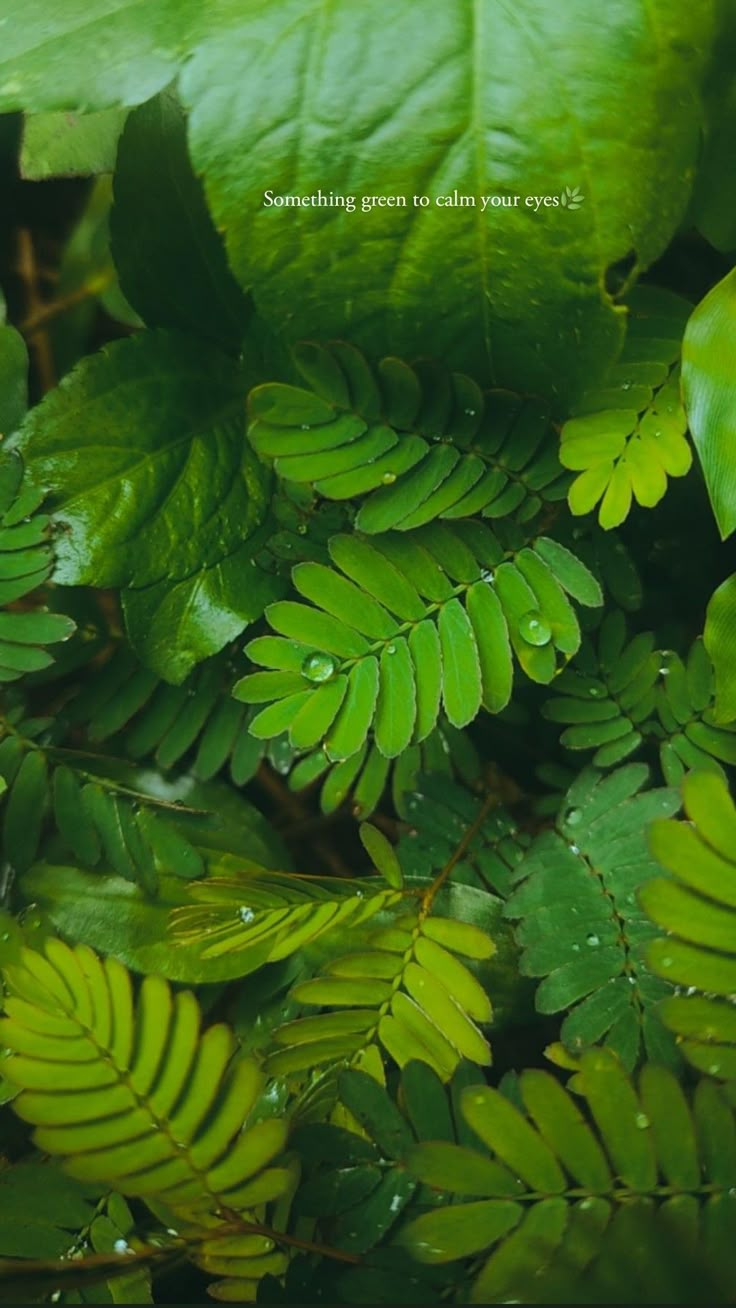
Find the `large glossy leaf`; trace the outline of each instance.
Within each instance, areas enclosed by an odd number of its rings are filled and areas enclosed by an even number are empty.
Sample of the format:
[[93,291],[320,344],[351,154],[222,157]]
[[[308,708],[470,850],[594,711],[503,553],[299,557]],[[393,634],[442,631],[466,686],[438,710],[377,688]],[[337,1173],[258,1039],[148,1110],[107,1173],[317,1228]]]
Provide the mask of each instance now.
[[[225,230],[233,269],[271,322],[292,336],[344,333],[373,352],[387,347],[409,356],[420,348],[475,371],[479,377],[530,391],[574,390],[614,357],[622,337],[622,319],[602,286],[606,269],[631,255],[640,269],[657,257],[672,236],[687,203],[699,142],[699,85],[713,32],[713,5],[632,0],[592,12],[585,0],[561,6],[551,0],[523,0],[512,7],[494,0],[457,5],[397,0],[387,28],[384,0],[333,4],[328,16],[305,0],[252,5],[202,42],[183,73],[183,96],[191,111],[191,143],[196,170],[203,172],[215,221]],[[281,208],[263,201],[265,194],[311,196],[321,190],[328,204]],[[406,203],[360,211],[362,197],[398,195]],[[580,209],[560,201],[567,186],[586,196]],[[356,197],[356,213],[328,203],[330,195]],[[465,208],[436,203],[468,196]],[[428,195],[427,208],[414,207],[413,195]],[[482,196],[498,198],[482,212]]]
[[29,0],[21,15],[3,0],[0,11],[5,18],[0,56],[0,113],[20,109],[34,112],[66,109],[84,112],[118,105],[134,105],[148,98],[172,80],[183,52],[182,38],[198,8],[195,0],[147,0],[144,7],[136,0],[63,0],[50,9],[45,0]]
[[[274,593],[264,584],[235,586],[232,568],[247,570],[239,553],[263,523],[267,511],[268,476],[243,439],[242,380],[237,366],[211,347],[187,337],[164,332],[138,335],[82,362],[31,414],[19,439],[35,480],[50,491],[49,506],[58,531],[55,578],[61,583],[135,588],[133,627],[152,663],[167,678],[180,681],[195,661],[236,635]],[[160,633],[164,622],[169,628],[168,646]]]
[[685,401],[690,427],[703,470],[713,510],[722,539],[729,536],[736,526],[736,455],[733,450],[736,425],[736,269],[713,288],[695,310],[688,323],[683,344],[682,378]]
[[130,114],[120,143],[114,181],[115,201],[110,218],[112,251],[124,293],[149,326],[174,328],[202,336],[234,351],[241,341],[249,314],[248,302],[227,268],[223,244],[208,215],[200,182],[194,175],[187,155],[185,119],[173,94],[165,93]]

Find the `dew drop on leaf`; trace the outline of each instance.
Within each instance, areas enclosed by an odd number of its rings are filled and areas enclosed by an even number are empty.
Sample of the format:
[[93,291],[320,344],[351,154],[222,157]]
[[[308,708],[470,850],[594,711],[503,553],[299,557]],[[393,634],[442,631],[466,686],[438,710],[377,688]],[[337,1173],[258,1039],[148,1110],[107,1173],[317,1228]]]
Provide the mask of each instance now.
[[255,915],[253,910],[250,908],[242,905],[238,910],[238,918],[242,923],[247,924],[253,921]]
[[318,652],[314,652],[305,658],[301,670],[304,677],[311,681],[319,683],[329,680],[335,673],[338,663],[332,655]]
[[645,1113],[637,1113],[635,1117],[635,1124],[638,1129],[646,1129],[651,1125],[650,1120]]
[[594,933],[589,933],[586,938],[586,943],[592,948],[596,947],[600,944],[600,940],[599,936]]
[[386,485],[393,484],[396,480],[396,474],[392,472],[388,471],[382,475],[382,483]]
[[530,610],[519,619],[519,633],[526,642],[535,646],[545,646],[551,641],[551,629],[538,610]]
[[581,810],[573,808],[566,813],[565,820],[568,825],[576,825],[580,822],[582,815]]

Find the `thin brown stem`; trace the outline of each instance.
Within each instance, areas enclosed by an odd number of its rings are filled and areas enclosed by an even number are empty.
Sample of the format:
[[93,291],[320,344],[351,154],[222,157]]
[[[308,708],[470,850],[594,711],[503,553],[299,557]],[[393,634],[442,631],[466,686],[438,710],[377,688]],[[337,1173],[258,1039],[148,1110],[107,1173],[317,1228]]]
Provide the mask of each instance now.
[[[22,227],[18,232],[18,249],[17,268],[25,288],[27,320],[43,312],[46,306],[39,290],[39,275],[32,235],[28,229]],[[41,389],[45,394],[56,385],[56,376],[50,341],[46,332],[40,326],[30,341],[34,356]]]

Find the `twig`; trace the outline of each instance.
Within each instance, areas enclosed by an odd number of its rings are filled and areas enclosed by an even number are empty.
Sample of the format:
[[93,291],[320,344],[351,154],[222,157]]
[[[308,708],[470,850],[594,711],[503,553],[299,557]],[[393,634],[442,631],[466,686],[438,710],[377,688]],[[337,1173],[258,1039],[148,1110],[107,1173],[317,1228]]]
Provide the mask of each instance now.
[[[18,253],[17,268],[25,288],[27,319],[32,319],[43,312],[46,306],[39,292],[39,276],[32,236],[28,229],[21,227],[18,231]],[[56,385],[56,378],[52,352],[48,334],[40,327],[33,335],[29,342],[33,350],[41,389],[44,394]]]

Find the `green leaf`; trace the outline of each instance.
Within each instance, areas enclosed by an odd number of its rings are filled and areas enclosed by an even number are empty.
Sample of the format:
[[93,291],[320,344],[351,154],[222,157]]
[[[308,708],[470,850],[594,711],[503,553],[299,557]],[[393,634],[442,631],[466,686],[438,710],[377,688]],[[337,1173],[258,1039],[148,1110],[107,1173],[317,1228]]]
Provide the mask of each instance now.
[[688,323],[683,344],[683,393],[690,428],[703,471],[713,512],[722,538],[728,537],[736,526],[736,465],[732,450],[732,435],[736,421],[736,389],[733,378],[736,365],[736,351],[733,346],[736,317],[736,271],[732,271],[715,286],[695,309]]
[[24,12],[22,24],[12,24],[4,34],[0,66],[0,112],[60,110],[83,112],[140,103],[168,84],[175,75],[183,51],[182,38],[190,28],[197,11],[191,0],[153,0],[143,16],[135,0],[124,0],[111,11],[107,0],[94,0],[83,9],[66,3],[50,14],[43,0],[32,0]]
[[[692,1105],[671,1072],[651,1062],[643,1068],[638,1087],[628,1078],[614,1054],[594,1049],[582,1056],[574,1097],[545,1071],[523,1071],[518,1080],[519,1108],[488,1086],[468,1086],[460,1095],[462,1117],[474,1129],[472,1148],[443,1143],[423,1143],[410,1150],[405,1162],[409,1172],[433,1188],[463,1198],[410,1219],[402,1228],[400,1240],[420,1262],[445,1262],[486,1251],[488,1255],[467,1295],[469,1302],[537,1301],[542,1292],[548,1302],[590,1302],[592,1284],[602,1302],[622,1297],[604,1288],[612,1269],[642,1240],[642,1257],[669,1264],[674,1255],[673,1234],[688,1242],[688,1256],[716,1258],[728,1284],[733,1252],[712,1246],[714,1212],[729,1202],[725,1193],[736,1173],[736,1156],[713,1147],[716,1139],[733,1140],[733,1109],[710,1083],[699,1083]],[[619,1224],[632,1211],[636,1219],[617,1242]],[[666,1295],[653,1292],[647,1303],[678,1292],[669,1286]],[[637,1272],[634,1293],[649,1282]],[[533,1289],[533,1282],[544,1273],[544,1290]],[[661,1253],[653,1235],[658,1228],[663,1238]],[[725,1244],[730,1222],[723,1210]]]
[[580,603],[592,607],[599,607],[603,602],[602,590],[596,579],[574,554],[558,542],[546,537],[538,537],[534,544],[534,550],[546,563],[561,586],[575,599]]
[[174,95],[165,92],[130,114],[121,139],[114,179],[115,200],[110,217],[112,251],[124,294],[149,326],[176,329],[202,337],[237,353],[249,316],[249,304],[228,269],[222,244],[209,216],[200,181],[194,175],[187,154],[185,117]]
[[[534,516],[543,500],[556,501],[563,496],[566,482],[556,455],[557,439],[544,403],[498,391],[483,394],[477,384],[464,374],[412,369],[398,359],[383,359],[373,373],[359,352],[333,343],[329,349],[306,343],[295,348],[295,363],[312,388],[312,392],[276,383],[258,386],[249,395],[249,439],[259,454],[274,459],[275,471],[287,481],[311,484],[319,494],[335,500],[369,496],[357,513],[356,526],[369,536],[393,530],[406,532],[437,519],[458,519],[479,513],[491,519],[513,513],[525,521]],[[438,422],[430,398],[441,377],[449,401]],[[353,400],[351,380],[356,358],[371,387],[359,386]],[[379,413],[382,420],[377,426],[370,420]],[[408,409],[404,389],[412,396]]]
[[[437,2],[422,8],[402,0],[392,18],[397,61],[386,61],[382,4],[370,0],[356,32],[354,7],[344,2],[332,9],[328,30],[305,2],[253,10],[201,43],[183,73],[183,97],[190,110],[194,167],[204,174],[215,223],[226,231],[231,265],[271,323],[292,338],[346,334],[360,347],[412,356],[421,350],[506,385],[537,393],[575,390],[615,356],[621,339],[621,317],[602,288],[605,271],[633,249],[642,268],[663,252],[683,215],[699,144],[699,92],[705,53],[713,40],[711,6],[695,11],[682,0],[660,13],[656,25],[642,25],[638,0],[605,13],[589,31],[583,2],[566,9],[530,0],[513,13],[485,0],[469,22],[467,14]],[[400,193],[404,203],[349,214],[343,206],[282,207],[268,201],[275,194],[313,195],[319,188],[325,196],[380,196]],[[563,120],[548,111],[561,85],[578,86],[584,73],[585,93],[569,99]],[[563,186],[580,186],[587,199],[577,213],[559,202]],[[412,122],[421,120],[426,148],[418,151],[407,121],[409,85]],[[345,140],[365,139],[374,134],[358,168]],[[606,150],[590,169],[588,152],[606,123]],[[493,133],[498,123],[514,122],[514,148]],[[611,49],[626,51],[617,78],[608,77]],[[456,193],[474,202],[449,209],[436,203]],[[510,207],[482,205],[482,196],[510,197]],[[414,206],[412,196],[428,191],[427,209]],[[228,96],[213,95],[212,87],[233,87]],[[535,216],[530,192],[542,197]],[[329,258],[330,278],[317,274]],[[540,290],[538,268],[547,270]]]
[[716,681],[715,706],[715,720],[720,723],[731,722],[736,718],[736,660],[735,656],[736,638],[736,576],[732,575],[720,585],[711,597],[707,606],[704,636],[704,645],[712,661]]
[[79,1183],[66,1176],[54,1164],[26,1161],[4,1168],[0,1174],[0,1257],[5,1258],[61,1258],[69,1249],[75,1236],[89,1226],[95,1211],[94,1203]]
[[438,625],[443,671],[442,691],[444,707],[449,721],[455,726],[460,727],[465,725],[477,715],[481,701],[481,671],[473,627],[466,611],[458,599],[453,599],[440,610]]
[[46,113],[25,115],[20,158],[20,173],[26,180],[40,180],[62,176],[86,177],[114,171],[118,141],[126,119],[125,111],[114,108],[102,112],[81,114],[65,113]]
[[[323,1009],[317,1016],[300,1017],[277,1028],[273,1036],[278,1049],[268,1060],[269,1071],[276,1075],[309,1069],[367,1051],[377,1040],[402,1069],[414,1060],[428,1065],[443,1082],[450,1078],[463,1057],[483,1066],[490,1061],[490,1048],[478,1025],[490,1022],[493,1013],[487,990],[493,994],[497,980],[502,991],[505,964],[491,965],[479,978],[454,955],[467,950],[473,959],[489,959],[496,951],[487,931],[497,921],[498,900],[465,887],[450,887],[437,897],[437,916],[415,896],[417,887],[407,886],[403,895],[392,898],[393,914],[365,935],[359,952],[331,957],[316,977],[298,981],[291,991],[291,1000]],[[453,918],[440,917],[441,912],[453,913]]]
[[[237,555],[263,522],[267,509],[268,478],[242,439],[241,381],[236,366],[205,344],[172,334],[148,333],[115,344],[81,364],[30,416],[19,440],[35,479],[49,488],[53,521],[63,527],[57,542],[55,578],[62,583],[128,587],[142,593],[128,599],[137,638],[145,625],[151,629],[143,642],[160,668],[180,680],[195,660],[238,633],[272,591],[266,582],[250,597],[234,598],[235,574],[243,569]],[[163,646],[163,624],[174,621],[182,628],[182,655],[174,642],[168,657]],[[205,634],[205,622],[212,623],[216,634]]]
[[28,401],[28,354],[22,337],[13,327],[2,325],[3,316],[0,312],[0,434],[7,436],[19,426],[26,412]]
[[368,823],[364,822],[359,825],[359,835],[362,843],[377,870],[392,887],[400,889],[403,883],[403,874],[400,863],[393,847],[380,829]]
[[[287,1124],[271,1117],[241,1130],[261,1088],[261,1075],[253,1060],[233,1059],[234,1039],[226,1026],[212,1026],[200,1037],[198,1005],[190,991],[173,994],[161,977],[147,976],[135,1003],[129,974],[119,962],[102,961],[83,945],[73,949],[58,940],[48,940],[43,954],[24,949],[19,962],[4,969],[8,988],[0,1034],[9,1053],[3,1073],[19,1090],[13,1105],[34,1127],[39,1149],[63,1157],[65,1169],[79,1180],[114,1186],[126,1194],[162,1200],[171,1211],[208,1213],[214,1204],[235,1210],[250,1206],[260,1193],[274,1199],[287,1186],[289,1174],[277,1168],[263,1170],[284,1148]],[[164,1051],[168,1052],[163,1072],[156,1076]]]
[[[260,618],[267,606],[285,593],[285,585],[282,579],[254,565],[253,555],[264,535],[260,531],[221,561],[204,567],[187,579],[172,583],[167,579],[139,589],[125,589],[121,596],[127,631],[131,644],[145,664],[169,682],[179,685],[198,664],[216,654],[240,635],[248,624]],[[247,587],[243,582],[244,573],[248,579]]]
[[671,1062],[677,1060],[673,1044],[653,1019],[657,1005],[669,988],[656,982],[646,965],[645,950],[654,933],[642,916],[635,897],[638,889],[656,877],[657,867],[647,848],[645,832],[651,820],[676,811],[679,800],[675,791],[655,790],[638,793],[647,777],[646,770],[632,764],[605,777],[591,769],[581,773],[565,797],[554,831],[540,832],[513,873],[517,888],[506,904],[505,916],[521,921],[514,931],[522,951],[522,972],[543,978],[535,999],[539,1012],[566,1012],[560,1033],[567,1049],[573,1054],[605,1037],[605,1044],[617,1052],[626,1068],[635,1065],[642,1045],[650,1056]]
[[584,393],[562,430],[560,458],[564,466],[580,473],[569,490],[568,501],[574,515],[589,513],[600,499],[599,522],[606,531],[625,521],[633,498],[642,506],[652,508],[666,493],[668,477],[683,477],[691,467],[692,454],[685,436],[687,420],[681,399],[679,365],[683,332],[691,305],[671,292],[648,286],[637,287],[629,297],[629,318],[626,342],[617,363],[598,386]]
[[[29,416],[20,441],[35,478],[49,487],[53,518],[67,529],[58,542],[56,579],[64,584],[143,587],[164,580],[182,581],[203,567],[216,565],[260,524],[265,514],[266,480],[242,441],[240,376],[235,366],[208,346],[174,334],[145,333],[113,345],[86,360]],[[107,439],[98,442],[101,424]]]
[[[730,1001],[736,984],[736,953],[734,949],[736,917],[736,811],[723,778],[710,772],[691,772],[683,782],[684,807],[688,822],[659,821],[651,827],[649,838],[653,855],[674,880],[656,879],[641,888],[639,896],[646,914],[668,934],[650,943],[648,957],[654,971],[688,992],[686,996],[668,998],[661,1007],[662,1020],[678,1035],[683,1053],[696,1067],[726,1078],[736,1075],[736,1030]],[[694,992],[706,993],[706,1000]]]
[[[259,714],[251,730],[263,739],[290,731],[295,716],[306,705],[310,687],[340,675],[349,679],[345,700],[325,739],[319,742],[329,760],[345,760],[362,747],[372,726],[379,751],[389,759],[400,757],[407,748],[427,740],[437,723],[441,694],[450,727],[462,727],[476,716],[482,703],[497,712],[508,702],[513,674],[511,645],[527,675],[546,683],[556,675],[557,653],[566,661],[581,641],[577,619],[549,566],[530,549],[508,550],[509,561],[492,570],[505,553],[498,537],[485,523],[472,521],[431,525],[406,533],[392,532],[372,537],[341,533],[328,541],[334,568],[315,563],[298,564],[293,571],[294,584],[311,604],[288,601],[271,606],[267,615],[272,628],[287,639],[260,638],[247,647],[250,658],[272,670],[242,679],[234,693],[247,702],[265,702],[267,690],[275,702]],[[283,668],[302,675],[302,683],[275,675]],[[536,590],[523,578],[522,568],[531,576]]]
[[401,1160],[410,1146],[414,1143],[412,1134],[405,1120],[396,1108],[386,1091],[374,1078],[361,1071],[351,1069],[340,1074],[338,1085],[340,1100],[350,1111],[386,1157]]

